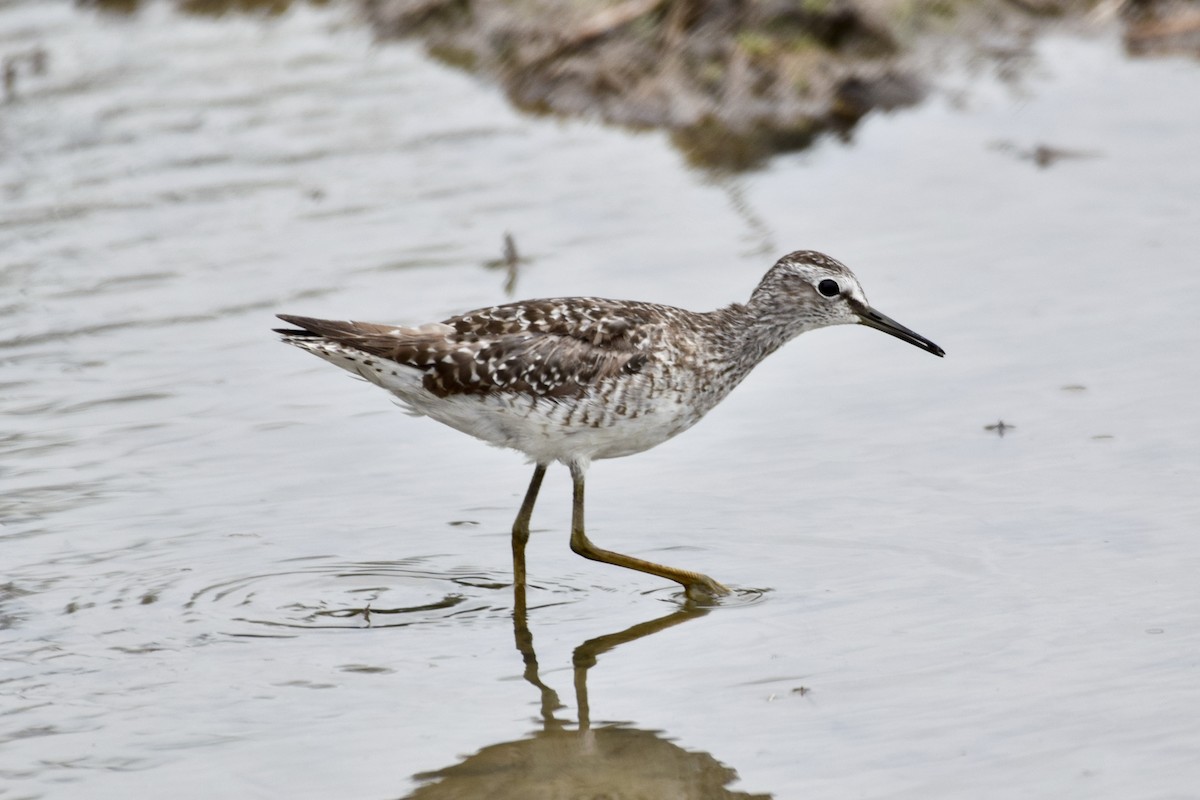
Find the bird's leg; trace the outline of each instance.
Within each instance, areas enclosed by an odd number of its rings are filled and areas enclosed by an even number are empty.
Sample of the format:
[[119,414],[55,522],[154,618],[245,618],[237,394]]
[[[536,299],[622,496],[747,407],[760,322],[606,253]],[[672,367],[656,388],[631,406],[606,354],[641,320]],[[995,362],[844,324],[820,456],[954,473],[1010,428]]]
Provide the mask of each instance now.
[[586,558],[647,573],[681,583],[689,597],[697,599],[729,594],[729,589],[706,575],[690,571],[678,569],[596,547],[586,536],[584,522],[584,468],[577,464],[570,464],[573,483],[573,504],[570,546],[574,552]]
[[512,542],[514,585],[523,596],[526,578],[525,547],[530,535],[530,522],[533,509],[548,465],[537,463],[523,502],[512,528]]

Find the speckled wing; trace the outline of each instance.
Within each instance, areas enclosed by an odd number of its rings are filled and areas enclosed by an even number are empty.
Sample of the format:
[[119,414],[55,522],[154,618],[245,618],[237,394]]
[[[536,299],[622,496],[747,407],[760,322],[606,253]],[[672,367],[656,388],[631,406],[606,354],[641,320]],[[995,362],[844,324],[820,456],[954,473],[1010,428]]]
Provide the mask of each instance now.
[[519,302],[480,309],[442,321],[461,335],[487,337],[526,333],[545,334],[577,340],[612,352],[631,352],[644,349],[657,334],[665,320],[668,309],[651,304],[592,298],[557,298]]
[[283,331],[290,336],[315,335],[424,372],[423,387],[438,397],[467,394],[514,393],[555,399],[577,397],[605,379],[636,373],[645,366],[660,322],[652,306],[577,298],[568,303],[558,300],[531,301],[483,309],[417,328],[279,315],[302,331]]

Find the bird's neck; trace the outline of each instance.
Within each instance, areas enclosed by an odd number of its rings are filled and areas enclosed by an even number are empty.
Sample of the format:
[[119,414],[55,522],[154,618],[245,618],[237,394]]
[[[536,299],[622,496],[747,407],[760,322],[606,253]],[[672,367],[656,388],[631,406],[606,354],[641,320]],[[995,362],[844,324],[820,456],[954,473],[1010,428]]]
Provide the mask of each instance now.
[[756,309],[752,304],[737,303],[708,313],[715,350],[721,353],[721,359],[737,372],[736,380],[740,380],[765,358],[803,330],[796,328],[795,321],[774,315],[761,313],[761,309]]

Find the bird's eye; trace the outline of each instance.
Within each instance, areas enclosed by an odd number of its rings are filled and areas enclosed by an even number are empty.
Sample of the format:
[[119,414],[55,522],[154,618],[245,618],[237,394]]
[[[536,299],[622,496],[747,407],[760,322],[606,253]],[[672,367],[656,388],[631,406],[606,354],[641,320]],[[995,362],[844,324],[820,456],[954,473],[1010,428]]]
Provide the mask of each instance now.
[[831,279],[823,279],[818,283],[817,288],[820,293],[827,297],[836,297],[840,292],[840,287],[838,283]]

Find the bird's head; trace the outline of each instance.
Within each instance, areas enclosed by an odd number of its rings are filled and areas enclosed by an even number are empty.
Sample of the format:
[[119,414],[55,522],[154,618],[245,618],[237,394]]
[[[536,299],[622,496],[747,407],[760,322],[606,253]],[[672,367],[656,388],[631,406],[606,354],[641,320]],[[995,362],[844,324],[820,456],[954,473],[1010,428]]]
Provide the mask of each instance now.
[[789,338],[805,331],[838,324],[862,324],[884,332],[939,356],[945,355],[943,349],[931,341],[877,311],[871,307],[858,280],[846,266],[837,260],[816,251],[796,251],[783,257],[769,270],[751,296],[749,308],[760,320],[785,331]]

